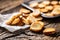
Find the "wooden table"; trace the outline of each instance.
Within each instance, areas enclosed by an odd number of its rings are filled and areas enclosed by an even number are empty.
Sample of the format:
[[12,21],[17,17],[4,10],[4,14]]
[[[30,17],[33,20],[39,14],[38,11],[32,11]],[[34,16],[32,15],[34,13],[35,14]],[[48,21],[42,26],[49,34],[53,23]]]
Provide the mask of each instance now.
[[[0,40],[60,40],[60,31],[59,33],[60,29],[60,16],[59,18],[49,19],[44,18],[43,21],[45,24],[45,28],[48,27],[52,27],[56,28],[57,32],[57,33],[53,35],[47,36],[40,32],[41,33],[36,33],[29,31],[31,30],[26,30],[23,32],[19,31],[15,33],[11,33],[6,30],[7,29],[1,28],[0,27],[0,32],[1,36],[0,34]],[[21,6],[17,7],[8,11],[7,11],[2,14],[12,13],[18,11],[19,11],[20,7]]]
[[[60,35],[59,37],[60,34],[58,31],[60,31],[60,16],[59,18],[49,19],[44,18],[43,21],[45,24],[45,28],[48,27],[53,27],[57,29],[57,32],[59,33],[57,33],[53,35],[47,36],[42,33],[36,33],[29,31],[31,30],[26,30],[23,32],[20,31],[16,32],[16,35],[15,33],[11,33],[6,30],[7,29],[1,28],[0,29],[0,35],[1,33],[0,38],[2,40],[60,40]],[[7,11],[1,14],[6,14],[4,13],[8,14],[6,13],[12,13],[17,11],[21,8],[19,7],[21,6],[17,7],[11,10]],[[18,33],[19,34],[17,34],[17,33]]]

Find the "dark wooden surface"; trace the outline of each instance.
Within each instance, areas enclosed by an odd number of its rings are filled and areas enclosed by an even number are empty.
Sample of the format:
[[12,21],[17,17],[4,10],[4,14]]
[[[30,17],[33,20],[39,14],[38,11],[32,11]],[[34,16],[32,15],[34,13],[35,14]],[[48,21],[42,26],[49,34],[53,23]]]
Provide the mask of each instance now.
[[[56,28],[56,29],[58,33],[57,33],[53,35],[47,36],[42,33],[38,32],[40,33],[36,33],[29,31],[31,30],[26,30],[22,32],[20,31],[16,32],[16,35],[15,33],[11,33],[6,30],[7,29],[1,28],[0,29],[0,34],[2,33],[2,35],[0,35],[0,36],[0,40],[60,40],[60,31],[59,33],[60,29],[60,16],[59,18],[49,19],[44,18],[43,21],[45,24],[45,28],[48,27],[52,27]],[[3,13],[1,13],[5,15],[5,13],[8,14],[8,13],[12,13],[18,11],[19,11],[20,7],[21,6],[17,7],[11,10],[7,11]]]
[[[54,35],[48,35],[50,36],[45,35],[42,33],[41,32],[37,33],[32,32],[29,30],[24,30],[23,32],[19,31],[15,33],[11,33],[6,30],[7,29],[1,28],[0,29],[0,40],[60,40],[60,16],[59,18],[49,19],[44,18],[43,21],[45,24],[45,28],[48,27],[52,27],[56,28],[57,31],[56,32]],[[5,14],[12,13],[18,11],[19,11],[20,7],[21,6],[17,7],[8,11],[1,13],[5,15],[7,15]]]
[[0,13],[2,13],[9,10],[18,6],[22,3],[23,3],[23,0],[0,0]]

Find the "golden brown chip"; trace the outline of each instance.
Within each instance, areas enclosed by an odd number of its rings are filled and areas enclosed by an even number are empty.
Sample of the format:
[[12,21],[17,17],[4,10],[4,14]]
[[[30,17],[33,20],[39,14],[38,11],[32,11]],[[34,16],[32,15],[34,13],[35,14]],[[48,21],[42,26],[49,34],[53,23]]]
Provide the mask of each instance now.
[[51,4],[50,3],[50,1],[43,1],[42,4],[47,5]]
[[39,4],[38,6],[39,8],[43,8],[47,5],[42,4]]
[[47,35],[54,34],[56,32],[55,28],[47,28],[42,32]]
[[48,10],[46,9],[40,9],[41,12],[48,12]]
[[48,13],[44,15],[49,16],[51,16],[49,17],[55,16],[51,13]]
[[30,13],[30,10],[24,9],[26,8],[21,8],[20,11],[22,13]]
[[57,7],[51,12],[56,15],[60,15],[60,6],[58,7]]
[[35,17],[30,14],[27,18],[28,19],[30,23],[32,23],[36,21]]
[[38,18],[34,18],[39,21],[43,19],[42,17],[36,17]]
[[32,14],[34,17],[38,17],[40,14],[40,9],[34,9],[37,10],[32,13]]
[[53,6],[46,6],[45,9],[49,10],[53,10]]
[[[44,23],[39,21],[35,21],[37,22],[33,22],[30,27],[31,32],[32,31],[37,32],[41,31],[44,26]],[[43,25],[42,26],[42,24],[43,24]]]
[[54,5],[58,4],[58,1],[52,1],[51,4]]
[[16,25],[21,26],[25,25],[24,24],[22,20],[22,18],[19,23]]
[[12,23],[12,25],[14,25],[20,22],[20,18],[18,18],[14,19],[14,21]]
[[38,6],[38,2],[34,2],[29,5],[29,6],[33,8]]
[[41,21],[37,21],[41,23],[42,27],[44,27],[44,22]]
[[8,25],[12,23],[12,21],[17,17],[15,16],[14,16],[10,18],[6,21],[6,25],[7,23]]
[[17,13],[19,14],[14,15],[6,21],[6,25],[7,23],[8,25],[12,23],[12,21],[21,15],[21,13]]
[[6,23],[8,25],[10,25],[14,19],[15,18],[11,18],[7,20]]
[[30,15],[28,14],[24,14],[23,12],[22,16],[27,17]]
[[24,23],[28,25],[30,24],[29,20],[24,18],[22,18],[23,20],[22,19],[23,23]]

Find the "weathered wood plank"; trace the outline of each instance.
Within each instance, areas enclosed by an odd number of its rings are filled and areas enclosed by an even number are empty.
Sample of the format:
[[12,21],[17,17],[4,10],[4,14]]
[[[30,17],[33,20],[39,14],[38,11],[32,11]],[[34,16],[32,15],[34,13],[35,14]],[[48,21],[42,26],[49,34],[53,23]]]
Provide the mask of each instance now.
[[[1,28],[0,29],[0,34],[4,32],[5,32],[7,33],[5,33],[2,35],[0,35],[0,39],[3,40],[60,40],[60,36],[58,36],[60,35],[60,18],[51,19],[47,19],[45,17],[43,21],[45,24],[45,28],[49,27],[53,27],[56,28],[57,32],[59,32],[59,33],[55,34],[51,36],[47,36],[41,33],[36,33],[29,31],[31,30],[26,30],[26,31],[21,33],[20,35],[19,31],[20,32],[19,30],[18,34],[14,34],[7,32],[6,31],[5,29]],[[5,13],[8,14],[9,13],[18,11],[20,8],[20,6],[16,8],[7,12],[2,13],[5,14]],[[58,35],[57,35],[57,34],[58,34]]]

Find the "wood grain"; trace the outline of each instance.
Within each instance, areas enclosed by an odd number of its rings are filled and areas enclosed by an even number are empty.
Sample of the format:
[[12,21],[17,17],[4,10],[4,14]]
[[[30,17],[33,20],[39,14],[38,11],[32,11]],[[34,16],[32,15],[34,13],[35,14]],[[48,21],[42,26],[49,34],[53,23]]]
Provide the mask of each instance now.
[[0,0],[0,13],[4,12],[5,11],[9,10],[18,6],[24,1],[22,0]]
[[[25,30],[24,32],[20,33],[22,31],[17,32],[15,32],[19,34],[11,33],[7,32],[8,31],[3,28],[0,28],[0,34],[4,32],[5,32],[3,35],[0,35],[0,40],[60,40],[60,17],[57,18],[51,19],[42,18],[44,19],[42,20],[45,24],[45,28],[49,27],[53,27],[56,28],[57,32],[56,34],[48,36],[43,34],[44,33],[39,32],[41,33],[36,33],[32,32],[29,30]],[[20,5],[19,7],[15,7],[17,8],[11,10],[7,12],[4,12],[4,16],[5,15],[11,12],[11,13],[15,12],[20,9]],[[8,8],[9,8],[9,7],[8,6]]]

